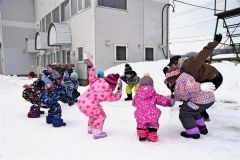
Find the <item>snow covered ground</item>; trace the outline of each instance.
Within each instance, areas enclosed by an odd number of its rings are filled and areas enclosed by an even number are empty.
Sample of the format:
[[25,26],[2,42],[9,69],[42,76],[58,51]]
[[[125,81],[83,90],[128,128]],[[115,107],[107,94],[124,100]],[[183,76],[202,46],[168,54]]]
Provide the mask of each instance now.
[[[107,117],[104,129],[108,133],[108,137],[102,139],[94,140],[91,135],[87,135],[87,118],[78,109],[76,103],[72,108],[62,103],[63,115],[63,119],[67,122],[67,127],[55,128],[45,123],[45,118],[46,114],[37,119],[31,119],[27,118],[27,114],[30,104],[22,98],[22,85],[33,81],[23,77],[14,77],[0,75],[0,103],[1,107],[0,114],[0,135],[1,139],[0,144],[0,159],[7,160],[20,159],[43,160],[47,159],[52,160],[86,160],[91,159],[106,160],[110,159],[145,160],[183,159],[206,160],[236,160],[240,158],[240,84],[240,65],[228,62],[223,62],[214,64],[224,76],[224,81],[221,87],[215,93],[217,101],[208,111],[210,115],[211,121],[207,123],[209,134],[204,136],[197,140],[188,139],[184,138],[179,135],[183,128],[178,118],[179,110],[178,103],[172,108],[165,108],[160,106],[162,113],[160,120],[160,128],[158,132],[160,138],[158,142],[154,143],[146,142],[139,142],[136,136],[136,123],[133,115],[134,109],[129,102],[124,102],[125,93],[120,101],[114,102],[104,102],[103,104]],[[167,64],[166,60],[154,62],[131,63],[132,67],[141,77],[144,72],[149,72],[154,80],[156,89],[160,94],[167,95],[170,93],[163,83],[164,77],[162,72],[163,66]],[[124,69],[124,64],[111,68],[105,73],[117,72],[122,74]],[[79,87],[79,90],[82,94],[86,87]]]

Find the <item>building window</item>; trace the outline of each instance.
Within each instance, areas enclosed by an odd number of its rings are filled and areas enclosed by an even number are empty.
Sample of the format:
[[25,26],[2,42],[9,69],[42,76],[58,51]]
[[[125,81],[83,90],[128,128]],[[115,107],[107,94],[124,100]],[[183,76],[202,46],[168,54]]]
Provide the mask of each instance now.
[[82,0],[78,0],[78,11],[82,10],[83,8],[83,3],[82,5],[83,1]]
[[56,63],[61,63],[61,56],[59,51],[57,51],[56,54]]
[[54,9],[52,13],[53,21],[54,22],[60,22],[59,9],[59,7],[58,7]]
[[63,64],[66,64],[66,51],[64,49],[62,52],[62,60]]
[[42,18],[41,23],[41,31],[43,32],[47,31],[45,29],[45,18]]
[[39,60],[39,56],[37,56],[36,63],[37,66],[41,65],[40,64]]
[[47,56],[47,63],[49,64],[53,63],[51,61],[51,55],[49,53]]
[[79,0],[71,0],[71,14],[72,16],[76,14],[78,9],[77,10],[78,6],[77,4],[78,2],[77,1]]
[[67,63],[71,63],[71,56],[70,51],[67,51]]
[[91,7],[91,0],[85,0],[85,9]]
[[78,61],[81,62],[83,61],[83,47],[79,47],[78,50]]
[[128,50],[127,49],[127,45],[114,45],[114,49],[116,58],[116,61],[127,61],[127,54]]
[[98,5],[100,6],[104,6],[114,8],[122,9],[126,10],[127,8],[127,0],[98,0]]
[[145,50],[145,61],[154,61],[154,48],[148,47],[146,47]]
[[64,21],[68,21],[66,20],[70,19],[70,5],[69,0],[64,1],[61,5],[61,19],[62,23]]
[[43,54],[43,67],[46,67],[47,65],[46,58],[46,54]]
[[55,53],[51,53],[52,64],[56,63]]
[[46,17],[46,28],[48,29],[50,25],[51,21],[52,23],[51,13],[49,13]]

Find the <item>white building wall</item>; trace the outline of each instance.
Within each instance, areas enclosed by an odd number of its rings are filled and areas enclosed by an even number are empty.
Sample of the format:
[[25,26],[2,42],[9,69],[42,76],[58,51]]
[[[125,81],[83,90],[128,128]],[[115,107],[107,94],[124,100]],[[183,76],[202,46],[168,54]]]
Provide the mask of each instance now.
[[34,0],[35,12],[35,22],[38,22],[39,21],[45,16],[49,13],[55,8],[61,4],[64,0]]
[[[119,62],[115,62],[114,44],[128,44],[128,51],[127,62],[133,62],[144,61],[144,46],[150,46],[154,47],[155,56],[153,60],[158,60],[163,58],[162,50],[158,47],[161,42],[161,10],[165,3],[160,3],[155,1],[147,0],[127,0],[127,10],[121,10],[112,8],[108,8],[100,6],[99,5],[96,9],[96,65],[97,69],[104,70],[112,66],[119,64]],[[109,41],[111,44],[111,46],[106,46],[104,41]]]
[[4,0],[0,2],[0,7],[2,19],[2,41],[3,45],[2,56],[2,66],[3,74],[27,74],[30,70],[36,71],[35,57],[36,53],[26,53],[26,38],[33,38],[35,33],[34,16],[34,5],[33,0]]

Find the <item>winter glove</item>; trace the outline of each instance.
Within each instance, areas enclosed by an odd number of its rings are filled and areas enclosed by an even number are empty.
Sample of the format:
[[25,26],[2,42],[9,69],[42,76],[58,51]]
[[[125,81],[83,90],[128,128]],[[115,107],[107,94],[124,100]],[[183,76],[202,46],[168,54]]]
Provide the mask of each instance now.
[[121,91],[122,89],[122,83],[120,79],[118,82],[118,89],[116,90]]
[[200,84],[200,87],[202,91],[211,92],[212,92],[216,89],[215,85],[211,82],[206,82],[208,83],[204,83]]
[[170,103],[170,107],[173,107],[175,104],[175,99],[170,96],[165,96],[169,99]]
[[23,87],[25,89],[30,87],[30,85],[26,84],[24,84]]
[[216,34],[214,38],[214,40],[218,41],[220,43],[222,39],[222,35],[219,33],[220,34]]
[[85,62],[86,63],[88,68],[93,68],[93,64],[91,60],[90,59],[86,59]]
[[175,104],[175,99],[170,99],[170,107],[173,107]]

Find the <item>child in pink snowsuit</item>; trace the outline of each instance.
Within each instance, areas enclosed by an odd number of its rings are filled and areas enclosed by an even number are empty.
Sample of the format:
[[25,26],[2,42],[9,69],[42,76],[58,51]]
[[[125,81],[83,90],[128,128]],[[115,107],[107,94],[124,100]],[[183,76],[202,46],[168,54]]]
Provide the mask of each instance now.
[[133,104],[136,108],[136,110],[134,114],[137,122],[137,135],[139,136],[139,140],[141,141],[145,141],[146,139],[155,143],[158,139],[157,131],[159,127],[159,125],[158,121],[161,114],[161,110],[156,107],[157,104],[167,107],[170,107],[174,105],[175,101],[169,97],[167,97],[157,94],[153,86],[153,81],[149,74],[145,74],[143,78],[140,79],[139,87],[137,90],[133,100]]
[[88,90],[82,95],[78,98],[78,106],[79,110],[87,116],[89,117],[88,126],[88,132],[89,134],[93,133],[93,138],[95,139],[102,138],[107,136],[106,132],[102,131],[105,119],[106,119],[106,115],[100,104],[100,102],[107,101],[116,101],[120,99],[122,94],[122,91],[121,82],[119,82],[117,92],[114,94],[113,92],[116,87],[119,78],[119,74],[110,74],[105,78],[97,78],[96,75],[95,70],[91,64],[89,71],[89,84],[90,86]]

